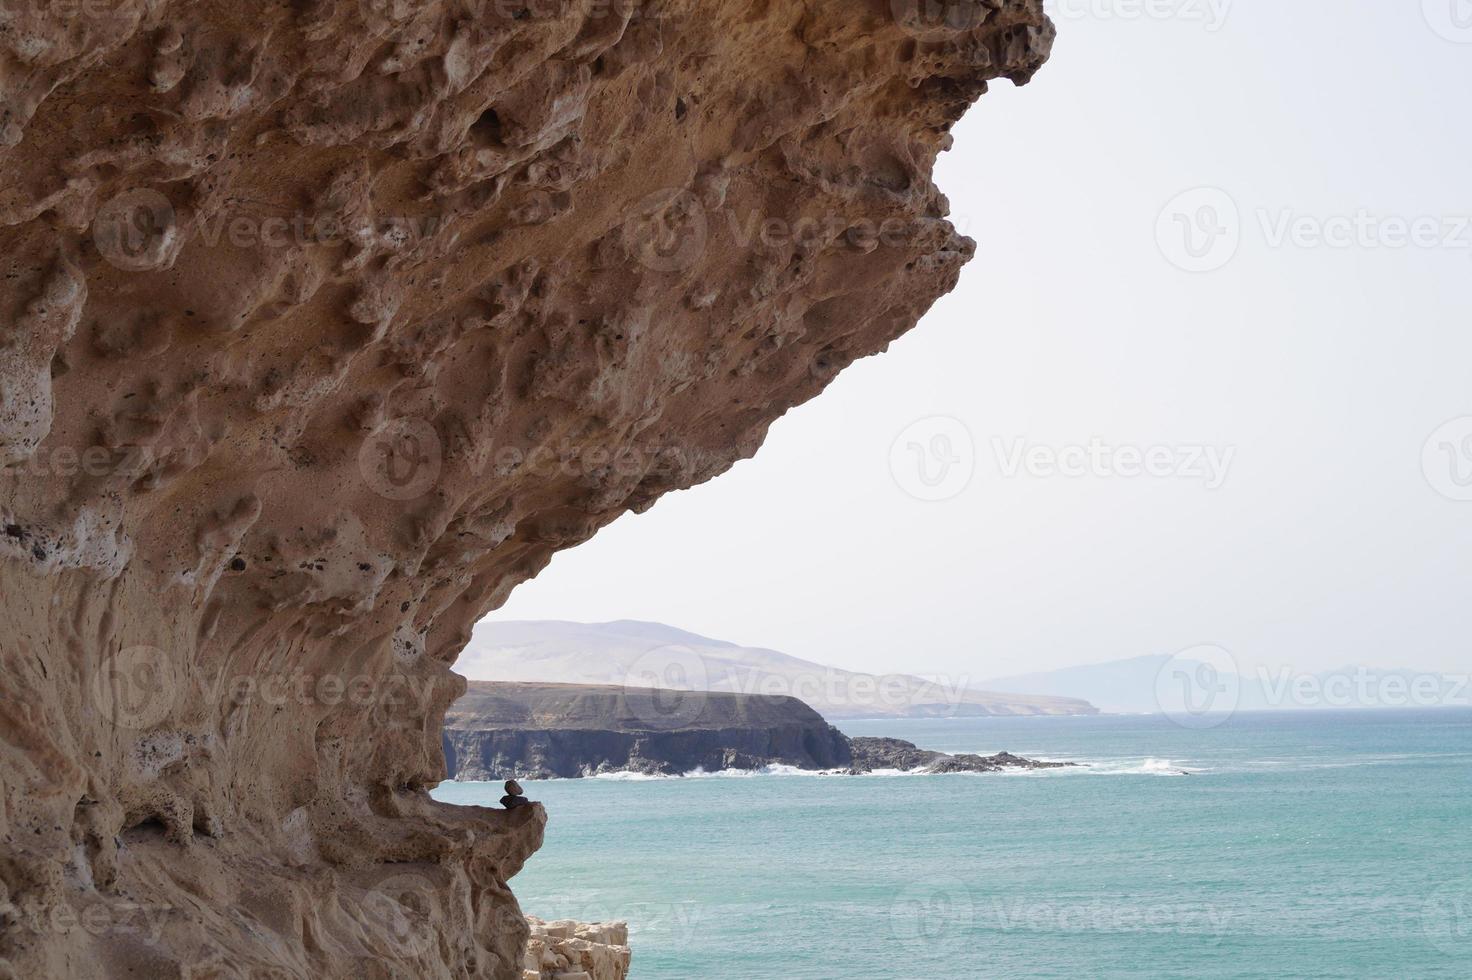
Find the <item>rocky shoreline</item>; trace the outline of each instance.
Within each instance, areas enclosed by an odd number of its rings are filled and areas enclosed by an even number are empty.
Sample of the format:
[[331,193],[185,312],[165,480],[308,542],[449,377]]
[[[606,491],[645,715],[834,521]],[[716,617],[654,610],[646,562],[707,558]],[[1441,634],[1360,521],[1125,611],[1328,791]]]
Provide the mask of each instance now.
[[[472,682],[467,696],[450,709],[442,738],[449,775],[456,780],[493,782],[509,779],[580,778],[615,773],[670,776],[788,766],[805,771],[859,775],[888,770],[927,773],[976,773],[1063,768],[1074,764],[1031,760],[1005,752],[990,756],[936,752],[896,738],[849,737],[804,703],[790,697],[699,692],[698,703],[689,702],[690,693],[591,685]],[[661,706],[687,704],[686,714],[662,712]]]
[[894,770],[932,774],[957,773],[988,773],[1012,770],[1038,770],[1077,767],[1077,763],[1043,761],[1024,758],[1004,751],[992,756],[969,754],[953,754],[921,749],[908,741],[892,738],[866,737],[849,737],[849,744],[854,763],[847,772],[858,776],[881,770]]

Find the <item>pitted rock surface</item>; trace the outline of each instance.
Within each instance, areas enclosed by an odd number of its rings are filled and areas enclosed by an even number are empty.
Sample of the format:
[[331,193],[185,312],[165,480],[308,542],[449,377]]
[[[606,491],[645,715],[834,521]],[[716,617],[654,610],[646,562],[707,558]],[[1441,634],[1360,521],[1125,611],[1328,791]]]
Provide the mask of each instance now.
[[1024,83],[1046,58],[1054,35],[1037,0],[714,2],[585,0],[306,0],[258,5],[146,0],[15,1],[0,11],[0,511],[0,976],[520,977],[529,928],[506,883],[540,844],[546,813],[445,807],[426,794],[443,775],[440,721],[465,684],[450,668],[472,625],[551,558],[622,514],[714,476],[757,449],[770,422],[912,326],[972,255],[929,176],[951,126],[995,77]]

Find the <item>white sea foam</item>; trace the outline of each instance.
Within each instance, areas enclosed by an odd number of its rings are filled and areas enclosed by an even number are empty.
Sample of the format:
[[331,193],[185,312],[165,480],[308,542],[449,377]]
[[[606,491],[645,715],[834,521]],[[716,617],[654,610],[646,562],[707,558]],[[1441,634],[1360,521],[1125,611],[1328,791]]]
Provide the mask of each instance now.
[[700,768],[681,774],[652,774],[630,771],[619,771],[598,773],[589,778],[615,781],[648,781],[694,779],[742,779],[763,776],[820,776],[842,774],[846,770],[808,770],[785,764],[774,764],[758,769],[733,769],[706,771]]
[[[910,770],[890,769],[877,769],[861,775],[882,778],[925,776],[983,776],[1002,775],[1023,778],[1045,778],[1084,774],[1106,776],[1133,775],[1178,776],[1202,773],[1204,769],[1187,767],[1163,758],[1119,758],[1097,759],[1053,757],[1047,761],[1072,763],[1067,767],[1041,769],[1009,768],[983,773],[929,773],[923,767]],[[713,771],[697,769],[681,774],[653,774],[627,770],[596,773],[586,778],[619,782],[644,782],[695,779],[748,779],[766,776],[779,777],[820,777],[848,775],[845,769],[809,770],[783,764],[774,764],[758,769],[732,769]],[[567,781],[562,779],[536,780],[523,778],[522,783]]]
[[1181,776],[1199,773],[1205,770],[1187,768],[1170,760],[1150,757],[1143,759],[1116,759],[1100,760],[1087,764],[1087,768],[1072,770],[1078,772],[1085,772],[1096,775],[1138,775],[1161,776]]

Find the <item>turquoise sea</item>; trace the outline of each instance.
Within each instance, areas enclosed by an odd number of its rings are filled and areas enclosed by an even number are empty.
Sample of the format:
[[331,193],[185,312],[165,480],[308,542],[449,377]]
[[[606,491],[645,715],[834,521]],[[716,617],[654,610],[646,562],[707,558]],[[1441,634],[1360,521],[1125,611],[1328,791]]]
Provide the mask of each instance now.
[[[1085,762],[1088,768],[1038,774],[850,777],[768,772],[668,779],[610,777],[525,783],[551,814],[545,845],[512,884],[526,912],[545,918],[628,919],[637,980],[877,980],[994,977],[1472,977],[1472,709],[1244,714],[1208,731],[1181,729],[1162,716],[849,722],[840,726],[850,734],[891,734],[940,751],[994,752]],[[446,801],[495,805],[500,785],[448,782],[434,792]]]

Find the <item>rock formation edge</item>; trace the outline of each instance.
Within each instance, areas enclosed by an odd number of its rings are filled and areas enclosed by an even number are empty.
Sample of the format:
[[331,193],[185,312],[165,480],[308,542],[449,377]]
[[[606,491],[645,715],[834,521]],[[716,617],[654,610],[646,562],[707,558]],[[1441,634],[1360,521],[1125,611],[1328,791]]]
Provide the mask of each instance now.
[[16,5],[5,12],[0,75],[0,596],[0,977],[520,977],[529,928],[507,884],[541,843],[547,813],[444,806],[426,792],[444,776],[440,722],[465,683],[450,670],[473,625],[551,558],[624,513],[711,478],[755,451],[771,421],[913,325],[972,255],[929,176],[951,126],[994,77],[1023,82],[1045,61],[1054,35],[1038,0],[752,4],[307,0],[268,6],[121,0],[106,4]]

